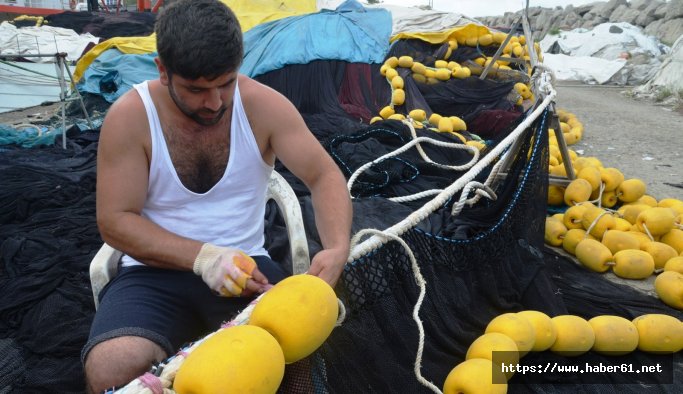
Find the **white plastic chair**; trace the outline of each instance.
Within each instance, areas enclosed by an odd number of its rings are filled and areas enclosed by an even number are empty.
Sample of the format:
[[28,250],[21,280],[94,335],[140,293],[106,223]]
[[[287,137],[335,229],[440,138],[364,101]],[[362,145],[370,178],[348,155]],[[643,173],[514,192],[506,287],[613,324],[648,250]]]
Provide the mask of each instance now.
[[[301,210],[297,197],[289,184],[279,173],[273,171],[267,188],[267,200],[273,199],[277,204],[285,220],[289,240],[292,259],[292,274],[300,274],[308,271],[310,264],[309,252],[305,232]],[[104,243],[91,262],[90,267],[90,277],[95,306],[98,307],[98,297],[100,292],[109,281],[117,274],[119,262],[124,253]]]

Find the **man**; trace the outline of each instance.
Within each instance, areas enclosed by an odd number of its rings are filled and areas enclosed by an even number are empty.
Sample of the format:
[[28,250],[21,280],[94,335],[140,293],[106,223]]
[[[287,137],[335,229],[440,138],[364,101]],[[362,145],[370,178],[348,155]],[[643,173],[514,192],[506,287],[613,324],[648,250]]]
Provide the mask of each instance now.
[[158,17],[156,25],[159,79],[140,84],[112,105],[101,128],[97,174],[97,221],[103,240],[124,253],[119,274],[104,288],[88,342],[82,351],[88,388],[92,392],[125,384],[148,370],[152,364],[170,356],[183,344],[213,330],[247,305],[250,297],[286,276],[268,257],[263,245],[265,191],[276,157],[310,189],[315,212],[316,224],[324,249],[313,257],[309,272],[334,286],[348,257],[351,220],[351,204],[343,175],[309,130],[293,105],[279,93],[237,72],[243,56],[241,28],[233,13],[219,0],[181,0],[167,7]]

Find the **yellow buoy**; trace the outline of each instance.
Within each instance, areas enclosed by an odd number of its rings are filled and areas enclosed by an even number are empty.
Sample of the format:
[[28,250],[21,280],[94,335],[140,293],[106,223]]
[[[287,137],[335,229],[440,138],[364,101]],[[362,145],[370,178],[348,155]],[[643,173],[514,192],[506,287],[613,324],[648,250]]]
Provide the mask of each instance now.
[[608,247],[604,245],[600,242],[594,239],[587,238],[582,240],[576,245],[575,250],[576,256],[583,265],[593,271],[598,272],[606,272],[610,267],[607,263],[613,261],[613,256]]
[[595,340],[595,334],[591,325],[584,319],[578,316],[572,315],[560,315],[551,319],[557,330],[557,337],[555,342],[550,348],[551,352],[566,356],[577,356],[586,353],[593,347]]
[[271,333],[281,345],[287,363],[293,363],[306,357],[315,351],[325,341],[332,331],[338,316],[338,307],[337,298],[333,289],[324,280],[312,275],[302,274],[289,277],[278,283],[266,293],[262,297],[256,305],[249,319],[249,324],[261,327]]
[[402,89],[394,89],[392,95],[392,102],[393,104],[398,106],[402,105],[405,101],[405,91]]
[[406,68],[411,68],[414,62],[412,57],[408,56],[400,56],[398,60],[398,66]]
[[662,269],[665,265],[668,260],[672,258],[677,256],[678,254],[674,248],[668,245],[657,241],[653,241],[646,244],[643,248],[643,250],[651,255],[654,261],[655,269]]
[[505,394],[507,391],[507,380],[505,375],[488,359],[476,358],[464,361],[451,370],[446,379],[442,390],[444,394],[476,393]]
[[622,355],[627,354],[635,350],[638,346],[639,336],[636,326],[630,321],[622,317],[610,315],[603,315],[594,317],[588,321],[592,328],[595,334],[595,341],[592,350],[598,353],[610,355]]
[[653,274],[655,268],[655,264],[654,260],[650,254],[644,251],[637,249],[627,249],[619,251],[614,254],[614,261],[615,265],[612,267],[614,274],[620,277],[628,279],[643,279],[647,278]]
[[534,345],[531,350],[534,351],[544,351],[550,348],[555,342],[557,335],[557,331],[550,317],[543,312],[532,310],[526,310],[516,313],[519,315],[527,319],[531,323],[534,328],[535,338]]
[[660,242],[664,243],[670,246],[677,251],[678,254],[683,253],[683,230],[673,229],[668,232],[662,235],[660,239]]
[[569,229],[564,236],[562,244],[563,249],[572,255],[576,255],[576,247],[583,239],[588,238],[594,239],[591,235],[587,235],[585,230],[581,229]]
[[426,120],[426,113],[424,110],[420,109],[414,109],[409,112],[409,116],[414,120],[418,122],[421,122]]
[[635,318],[633,322],[637,329],[639,334],[639,338],[638,349],[645,352],[662,353],[674,353],[680,351],[683,347],[683,323],[675,317],[662,314],[647,314]]
[[521,356],[523,356],[533,348],[535,340],[535,332],[533,326],[523,315],[519,315],[515,313],[505,313],[496,317],[490,321],[486,328],[485,333],[497,332],[506,335],[516,342],[516,344]]
[[674,228],[675,218],[674,212],[670,208],[654,207],[643,211],[637,216],[635,224],[637,225],[639,231],[653,235],[653,236],[662,235]]
[[380,110],[379,114],[382,118],[387,119],[396,112],[395,111],[392,106],[385,106]]
[[206,339],[193,350],[181,365],[174,380],[173,387],[178,394],[216,394],[228,392],[243,393],[275,393],[284,377],[285,359],[281,347],[272,335],[262,328],[248,325],[241,325],[220,330]]
[[[499,333],[486,333],[475,340],[470,346],[466,354],[466,360],[479,358],[491,360],[498,364],[504,363],[506,365],[515,364],[519,364],[519,353],[515,342],[509,336]],[[505,373],[506,377],[509,379],[513,376],[514,372],[510,371]]]
[[637,237],[625,231],[611,230],[607,230],[603,235],[601,242],[610,249],[611,253],[614,254],[620,251],[628,249],[639,249],[640,243]]
[[660,299],[666,304],[674,308],[681,310],[683,309],[683,274],[672,270],[667,270],[658,275],[655,281],[655,290]]
[[404,87],[404,82],[403,78],[399,76],[395,76],[391,81],[391,84],[392,88],[397,89],[403,89]]
[[667,261],[664,267],[664,271],[674,271],[683,274],[683,256],[678,256],[672,258]]

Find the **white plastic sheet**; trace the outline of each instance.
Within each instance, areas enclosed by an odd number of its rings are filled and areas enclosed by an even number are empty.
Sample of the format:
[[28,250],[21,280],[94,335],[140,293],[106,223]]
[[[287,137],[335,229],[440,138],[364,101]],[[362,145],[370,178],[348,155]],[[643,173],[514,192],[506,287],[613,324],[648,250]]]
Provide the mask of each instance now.
[[[49,26],[16,28],[13,24],[3,21],[0,25],[0,55],[25,55],[54,54],[62,52],[67,53],[67,61],[76,61],[90,42],[97,44],[100,39],[89,33],[79,35],[74,30]],[[39,63],[47,63],[55,61],[54,57],[37,57],[29,60]]]

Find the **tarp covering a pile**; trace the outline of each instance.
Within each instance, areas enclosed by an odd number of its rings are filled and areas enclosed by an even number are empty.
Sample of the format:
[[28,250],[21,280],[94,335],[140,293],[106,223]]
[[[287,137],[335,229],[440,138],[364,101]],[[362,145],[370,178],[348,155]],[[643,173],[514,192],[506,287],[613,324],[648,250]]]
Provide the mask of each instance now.
[[[460,26],[471,23],[480,24],[476,19],[473,19],[458,13],[433,10],[426,10],[416,7],[409,7],[390,4],[381,2],[378,4],[364,4],[365,7],[370,9],[377,8],[385,9],[391,13],[392,19],[392,37],[405,32],[418,33],[429,33],[449,30],[456,26]],[[345,0],[318,0],[317,5],[319,10],[326,9],[334,10]]]
[[[311,0],[300,1],[264,0],[254,1],[232,0],[222,0],[232,9],[239,21],[243,33],[258,24],[291,16],[315,12],[315,1]],[[122,34],[105,41],[90,50],[78,62],[74,77],[77,82],[82,78],[85,71],[95,59],[110,48],[115,48],[125,54],[147,54],[156,52],[156,39],[153,33],[153,22],[147,30],[147,35],[140,35]],[[75,23],[73,16],[68,19],[61,17],[61,23]],[[152,23],[155,18],[149,13],[140,13],[144,15],[150,15]]]
[[561,32],[557,35],[546,35],[540,44],[544,54],[544,63],[550,66],[561,79],[576,80],[592,83],[611,83],[625,85],[638,85],[646,82],[656,73],[660,66],[659,56],[667,52],[668,48],[652,36],[647,36],[639,27],[623,22],[621,23],[603,23],[589,30],[584,28],[575,29],[569,32]]
[[88,67],[102,54],[106,51],[112,48],[116,48],[120,54],[131,54],[142,55],[156,52],[156,37],[153,33],[152,35],[143,37],[117,37],[103,42],[90,49],[78,62],[74,75],[75,82],[80,82]]
[[661,89],[665,89],[672,93],[678,92],[680,96],[683,95],[683,35],[676,40],[676,41],[673,45],[670,52],[664,60],[660,68],[652,79],[644,86],[643,85],[644,90]]
[[[5,55],[32,55],[66,53],[68,61],[75,61],[79,59],[88,45],[99,43],[99,38],[88,33],[80,35],[71,29],[49,26],[18,28],[9,22],[1,22],[0,27],[0,54]],[[55,57],[47,56],[43,57],[31,57],[30,61],[44,63],[55,62]]]
[[244,34],[245,56],[240,72],[252,77],[293,64],[304,64],[321,59],[363,63],[382,63],[388,48],[388,44],[391,31],[391,16],[387,11],[380,9],[366,9],[354,1],[346,1],[334,11],[324,10],[316,13],[282,19],[257,26]]
[[231,8],[238,18],[242,31],[245,32],[260,24],[292,16],[316,12],[317,9],[315,0],[220,0]]
[[[304,64],[317,60],[335,60],[364,64],[381,63],[388,52],[391,23],[389,14],[383,10],[366,10],[353,1],[343,3],[337,11],[326,11],[281,19],[260,25],[244,34],[245,55],[240,72],[250,76],[259,75],[292,64]],[[74,78],[80,81],[78,87],[81,92],[100,94],[109,102],[113,102],[136,83],[158,77],[158,72],[153,60],[156,48],[154,35],[147,37],[125,37],[109,40],[93,48],[79,61]]]
[[146,80],[155,79],[159,76],[155,61],[156,54],[129,54],[125,55],[117,49],[112,48],[99,55],[87,69],[81,83],[78,87],[80,92],[100,95],[108,102],[112,103],[136,84]]

